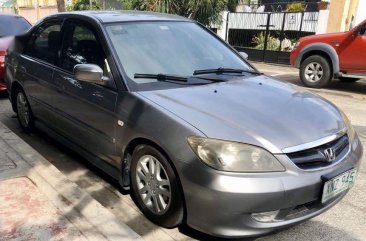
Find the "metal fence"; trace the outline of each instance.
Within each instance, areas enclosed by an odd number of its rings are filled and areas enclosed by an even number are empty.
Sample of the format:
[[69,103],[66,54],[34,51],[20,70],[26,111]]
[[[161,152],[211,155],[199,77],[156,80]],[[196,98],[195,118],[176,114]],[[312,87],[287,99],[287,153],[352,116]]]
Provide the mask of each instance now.
[[228,13],[227,20],[227,26],[226,41],[240,51],[246,52],[249,56],[249,60],[289,64],[290,52],[299,38],[310,35],[315,34],[317,27],[319,12],[299,12],[295,13],[285,12],[279,13]]
[[320,0],[314,0],[294,1],[274,1],[269,0],[265,1],[261,1],[257,4],[250,4],[248,5],[252,11],[253,12],[255,12],[262,7],[262,11],[265,12],[282,12],[286,11],[288,4],[293,3],[300,3],[304,4],[304,11],[309,12],[318,12],[318,2],[320,2]]

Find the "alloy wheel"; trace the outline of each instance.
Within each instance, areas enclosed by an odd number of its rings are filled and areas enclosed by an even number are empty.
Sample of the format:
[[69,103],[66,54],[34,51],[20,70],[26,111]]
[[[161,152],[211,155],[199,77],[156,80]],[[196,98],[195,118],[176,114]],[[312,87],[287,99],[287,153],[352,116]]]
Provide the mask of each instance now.
[[136,180],[139,194],[144,204],[148,209],[154,213],[159,215],[164,214],[168,210],[171,200],[171,187],[169,179],[166,171],[163,166],[158,159],[153,156],[149,155],[143,155],[138,161],[136,171]]
[[19,120],[22,125],[22,126],[27,127],[29,124],[30,119],[30,115],[29,106],[25,96],[22,92],[19,92],[17,95],[17,111]]
[[315,83],[321,80],[323,76],[323,69],[322,65],[316,62],[312,62],[308,64],[305,69],[305,77],[307,81]]

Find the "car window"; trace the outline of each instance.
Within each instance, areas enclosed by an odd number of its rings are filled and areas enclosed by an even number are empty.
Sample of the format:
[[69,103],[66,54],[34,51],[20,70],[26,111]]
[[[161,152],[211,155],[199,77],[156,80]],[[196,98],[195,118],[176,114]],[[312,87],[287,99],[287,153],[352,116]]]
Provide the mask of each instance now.
[[21,34],[26,32],[31,26],[23,17],[16,15],[0,15],[0,37],[11,36],[13,36]]
[[176,22],[152,21],[150,22],[139,22],[117,23],[106,26],[106,29],[115,51],[117,57],[127,76],[126,81],[130,88],[134,90],[151,90],[151,89],[168,87],[172,85],[171,83],[163,83],[155,79],[134,78],[134,73],[151,74],[163,74],[185,76],[192,76],[195,70],[225,68],[230,68],[251,70],[251,67],[244,61],[238,55],[210,33],[195,23],[187,22]]
[[362,26],[360,31],[360,35],[362,35],[366,36],[366,24]]
[[75,65],[78,64],[95,64],[101,67],[106,72],[108,72],[108,66],[106,63],[106,57],[103,50],[101,45],[98,40],[96,36],[90,28],[86,26],[77,24],[69,24],[68,27],[68,33],[64,41],[63,51],[61,61],[61,67],[67,71],[72,72]]
[[33,33],[31,38],[27,45],[25,50],[25,54],[30,56],[44,61],[48,63],[54,64],[55,62],[60,45],[60,35],[61,23],[48,23],[41,26]]

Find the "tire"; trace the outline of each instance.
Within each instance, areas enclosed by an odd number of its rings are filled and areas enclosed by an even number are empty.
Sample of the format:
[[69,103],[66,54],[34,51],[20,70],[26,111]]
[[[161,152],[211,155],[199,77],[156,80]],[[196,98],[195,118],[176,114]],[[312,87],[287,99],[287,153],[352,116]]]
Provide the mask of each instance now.
[[344,77],[339,77],[339,79],[341,82],[352,83],[357,81],[361,79],[357,78],[354,78]]
[[23,90],[19,89],[15,91],[15,102],[17,115],[19,124],[22,129],[25,133],[29,133],[33,131],[34,127],[34,117],[32,113],[31,108],[28,101],[26,96]]
[[[174,228],[182,223],[184,214],[183,201],[183,196],[179,184],[179,180],[167,158],[155,148],[147,145],[141,145],[136,147],[132,157],[131,166],[131,184],[132,190],[131,194],[136,202],[138,206],[145,216],[153,222],[165,228]],[[159,165],[160,173],[155,172],[156,168]],[[151,169],[153,166],[155,170]]]
[[331,81],[333,76],[332,69],[332,68],[328,60],[321,56],[317,55],[314,55],[309,57],[303,61],[300,67],[300,78],[303,84],[308,87],[315,88],[321,88],[327,86]]

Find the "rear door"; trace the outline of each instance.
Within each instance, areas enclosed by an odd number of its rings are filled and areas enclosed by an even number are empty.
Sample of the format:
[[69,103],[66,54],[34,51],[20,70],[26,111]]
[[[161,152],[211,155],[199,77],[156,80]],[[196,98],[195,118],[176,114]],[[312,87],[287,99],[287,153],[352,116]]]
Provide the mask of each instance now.
[[60,97],[60,87],[53,80],[53,75],[56,61],[60,48],[60,39],[62,20],[52,20],[43,24],[33,32],[28,42],[22,55],[18,59],[16,66],[15,78],[22,82],[24,89],[32,108],[33,113],[38,119],[43,121],[50,125],[54,125],[55,111],[53,105]]
[[347,44],[340,52],[339,54],[341,70],[350,73],[362,74],[366,74],[366,24],[363,24],[356,33],[354,36],[350,36],[351,40]]
[[[117,122],[115,111],[117,96],[117,89],[114,83],[113,76],[109,67],[109,61],[98,36],[96,29],[88,23],[78,20],[69,20],[65,22],[64,29],[63,45],[58,65],[60,67],[55,71],[53,80],[62,86],[62,99],[56,103],[58,111],[60,109],[60,124],[57,130],[71,139],[80,147],[92,154],[112,164],[117,166],[120,160],[120,156],[116,156],[115,141],[115,129]],[[87,64],[85,63],[99,65],[104,71],[104,75],[110,78],[109,86],[103,86],[76,80],[73,75],[73,69],[76,64]]]

